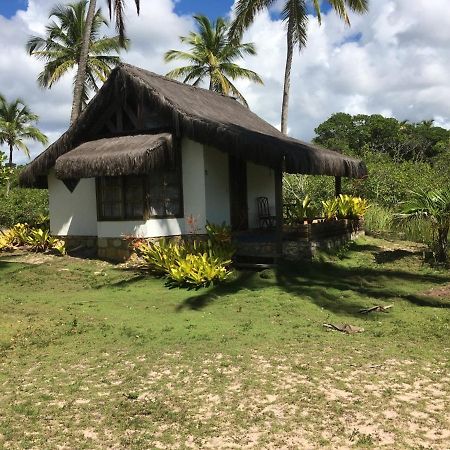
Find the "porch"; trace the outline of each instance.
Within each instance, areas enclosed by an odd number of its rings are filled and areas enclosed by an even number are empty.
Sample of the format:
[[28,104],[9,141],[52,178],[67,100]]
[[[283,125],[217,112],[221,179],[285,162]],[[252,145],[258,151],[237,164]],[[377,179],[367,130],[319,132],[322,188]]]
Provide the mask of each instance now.
[[310,260],[319,249],[327,250],[339,247],[363,234],[362,220],[354,219],[341,219],[327,222],[323,219],[317,219],[310,223],[299,224],[294,226],[283,225],[280,244],[280,232],[275,229],[253,229],[233,232],[233,240],[237,248],[236,261],[243,264],[271,264],[276,262],[278,258],[282,258],[293,261]]

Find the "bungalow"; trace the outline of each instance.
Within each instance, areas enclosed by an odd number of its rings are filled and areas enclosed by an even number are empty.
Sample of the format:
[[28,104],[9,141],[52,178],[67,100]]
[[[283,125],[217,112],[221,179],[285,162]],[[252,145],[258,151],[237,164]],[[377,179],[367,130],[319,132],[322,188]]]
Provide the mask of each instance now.
[[266,198],[280,230],[282,219],[282,172],[297,173],[359,178],[366,175],[365,165],[361,161],[287,137],[232,98],[178,82],[130,65],[122,64],[113,71],[108,79],[77,120],[62,136],[25,168],[21,175],[22,186],[49,188],[51,234],[65,238],[72,246],[81,243],[97,246],[99,257],[125,258],[127,252],[120,239],[124,236],[150,237],[182,236],[191,233],[203,234],[206,222],[230,224],[233,230],[247,230],[259,227],[258,198]]

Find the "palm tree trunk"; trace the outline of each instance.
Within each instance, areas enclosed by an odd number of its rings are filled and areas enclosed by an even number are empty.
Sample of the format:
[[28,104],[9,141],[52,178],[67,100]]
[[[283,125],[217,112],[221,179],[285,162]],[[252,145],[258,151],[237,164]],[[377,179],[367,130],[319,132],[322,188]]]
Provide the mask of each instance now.
[[11,144],[9,144],[9,167],[12,168],[13,162],[13,145]]
[[6,185],[6,197],[10,196],[9,195],[10,189],[10,185],[11,181],[10,178],[12,170],[13,164],[13,150],[14,148],[12,144],[9,144],[9,174]]
[[96,0],[90,0],[88,12],[87,14],[83,40],[80,55],[80,59],[78,63],[77,75],[76,75],[71,117],[71,123],[73,123],[78,117],[81,112],[83,91],[86,78],[86,71],[92,27],[96,9]]
[[436,261],[439,262],[444,263],[447,261],[448,253],[448,238],[449,228],[447,227],[443,227],[438,229],[438,239],[436,253]]
[[291,19],[288,24],[287,37],[287,52],[285,72],[284,79],[284,83],[282,104],[281,121],[281,131],[283,134],[287,134],[288,118],[289,101],[290,93],[290,82],[294,48],[293,39],[293,25]]

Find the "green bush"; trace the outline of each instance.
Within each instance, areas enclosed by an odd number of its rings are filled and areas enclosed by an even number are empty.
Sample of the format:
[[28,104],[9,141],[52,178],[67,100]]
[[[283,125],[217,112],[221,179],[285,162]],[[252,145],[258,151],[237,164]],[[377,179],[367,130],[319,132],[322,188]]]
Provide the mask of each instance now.
[[[409,192],[412,188],[419,190],[432,190],[448,186],[450,173],[450,156],[445,154],[435,159],[434,162],[395,160],[387,154],[366,152],[362,156],[368,168],[368,177],[362,180],[342,178],[342,188],[345,193],[364,198],[371,202],[389,208],[397,209],[401,203],[408,200]],[[334,195],[334,177],[306,175],[288,175],[284,177],[283,187],[284,191],[284,202],[293,204],[309,195],[313,204],[320,204]]]
[[228,268],[235,250],[231,240],[231,229],[225,225],[216,225],[208,223],[206,227],[207,235],[207,240],[198,240],[174,242],[163,239],[156,243],[141,240],[134,245],[136,252],[142,259],[145,267],[153,272],[166,277],[170,286],[175,286],[193,288],[205,287],[225,280],[231,273]]
[[330,199],[322,202],[323,217],[327,220],[344,219],[346,218],[351,219],[363,218],[369,208],[367,200],[357,197],[341,194],[339,197]]
[[433,231],[429,221],[419,218],[407,222],[398,220],[396,211],[376,204],[372,204],[365,215],[364,226],[366,231],[370,234],[384,236],[390,236],[411,241],[430,245],[433,239]]
[[26,247],[33,251],[40,252],[52,252],[62,256],[66,253],[64,241],[51,236],[49,230],[45,228],[35,228],[31,227],[27,224],[18,223],[9,229],[0,232],[0,251],[9,251],[21,247]]
[[446,182],[441,173],[431,164],[427,162],[407,161],[396,161],[387,155],[381,154],[365,153],[363,158],[367,165],[369,174],[367,178],[362,180],[344,180],[343,185],[345,192],[368,199],[369,201],[383,206],[397,209],[398,205],[407,200],[411,189],[431,189],[443,186]]
[[0,191],[0,228],[5,228],[10,227],[17,223],[28,223],[29,225],[38,227],[46,224],[48,220],[48,190],[15,188],[11,190],[7,197],[4,190]]

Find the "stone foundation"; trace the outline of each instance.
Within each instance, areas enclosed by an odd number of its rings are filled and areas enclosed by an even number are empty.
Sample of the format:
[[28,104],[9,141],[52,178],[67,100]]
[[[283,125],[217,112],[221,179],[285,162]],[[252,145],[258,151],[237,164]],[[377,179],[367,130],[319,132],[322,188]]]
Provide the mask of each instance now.
[[[115,262],[123,262],[127,260],[131,257],[132,253],[131,243],[132,239],[121,237],[100,237],[100,238],[89,236],[60,236],[59,238],[65,241],[67,250],[70,255],[71,251],[75,254],[84,254],[90,250],[93,252],[88,256],[95,256],[100,259]],[[205,235],[187,235],[183,236],[177,236],[161,237],[145,238],[147,241],[154,242],[164,239],[180,241],[182,239],[191,240],[196,239],[201,240],[205,239]]]
[[59,236],[59,238],[65,242],[66,248],[69,252],[75,250],[79,248],[92,249],[96,249],[97,245],[97,236]]
[[101,259],[117,262],[122,262],[127,260],[131,255],[132,251],[130,247],[130,240],[125,238],[107,238],[103,237],[98,239],[97,244],[97,256]]
[[[310,224],[304,224],[294,227],[285,227],[283,234],[283,257],[287,260],[296,261],[310,259],[320,250],[329,250],[340,247],[364,234],[361,221],[343,219],[338,221],[327,222],[323,221]],[[237,256],[252,259],[274,259],[278,257],[277,250],[276,236],[274,231],[256,230],[252,230],[235,235],[235,241],[237,248]]]
[[[315,255],[318,250],[328,250],[339,247],[364,234],[361,221],[343,219],[330,222],[321,222],[301,225],[296,227],[285,227],[283,234],[283,257],[288,260],[296,261],[310,259]],[[67,236],[61,237],[65,242],[69,253],[74,250],[92,250],[92,256],[96,255],[98,258],[114,262],[123,262],[130,258],[132,252],[130,238],[118,237]],[[248,231],[234,234],[234,241],[237,248],[237,257],[252,258],[256,259],[261,258],[277,259],[275,232],[266,230],[250,230]],[[204,240],[206,235],[184,235],[177,236],[145,238],[150,241],[156,242],[161,239],[176,240]]]

